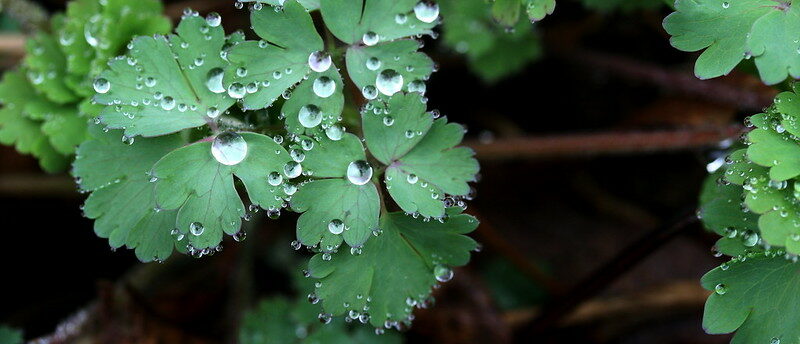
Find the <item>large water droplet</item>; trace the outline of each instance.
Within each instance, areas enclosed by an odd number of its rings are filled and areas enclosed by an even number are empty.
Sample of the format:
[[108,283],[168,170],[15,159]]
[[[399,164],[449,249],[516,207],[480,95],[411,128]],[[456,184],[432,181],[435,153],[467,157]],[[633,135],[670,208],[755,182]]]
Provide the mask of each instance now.
[[306,128],[313,128],[320,124],[322,120],[322,115],[319,108],[316,105],[310,104],[304,106],[299,110],[298,119],[301,125]]
[[445,282],[450,281],[453,277],[454,274],[451,268],[439,264],[434,267],[434,275],[437,281],[441,282]]
[[374,99],[378,96],[378,91],[375,86],[369,85],[367,85],[362,88],[362,95],[363,95],[365,99],[370,100]]
[[424,82],[420,80],[414,80],[409,83],[407,88],[409,92],[417,92],[423,94],[426,92],[426,86]]
[[233,98],[237,99],[241,99],[245,96],[246,92],[245,86],[240,83],[236,82],[233,82],[228,88],[228,95]]
[[365,33],[362,38],[363,43],[368,46],[372,46],[378,43],[379,39],[379,36],[374,32],[370,31],[366,33]]
[[421,1],[415,5],[414,10],[415,15],[417,19],[423,22],[427,23],[431,23],[437,19],[439,15],[439,8],[438,4],[431,2]]
[[335,235],[341,234],[344,230],[345,227],[343,222],[338,219],[334,219],[330,221],[328,225],[328,230],[333,234],[337,234]]
[[284,165],[284,175],[288,177],[290,179],[295,178],[300,176],[302,172],[302,167],[299,162],[292,161],[288,162]]
[[214,12],[210,12],[206,17],[206,23],[211,27],[216,27],[220,25],[221,23],[221,17],[218,13]]
[[230,166],[235,165],[243,161],[247,154],[248,148],[247,143],[242,136],[237,133],[228,131],[229,132],[223,132],[216,136],[212,144],[211,151],[212,154],[219,163]]
[[325,130],[326,136],[330,139],[334,141],[338,141],[339,140],[343,137],[344,133],[344,129],[341,127],[337,125],[332,125]]
[[376,80],[376,86],[378,90],[385,95],[390,96],[398,92],[402,89],[403,83],[403,76],[392,69],[386,69],[377,75]]
[[727,288],[724,284],[720,283],[715,286],[715,292],[719,295],[723,295],[727,292]]
[[327,71],[330,67],[332,63],[332,59],[329,53],[319,51],[315,51],[309,55],[308,60],[309,67],[316,72],[323,72]]
[[176,105],[175,99],[169,96],[165,96],[161,101],[161,108],[164,110],[169,111],[173,109]]
[[352,161],[348,166],[347,171],[347,177],[350,182],[356,185],[363,185],[367,183],[371,180],[373,174],[373,170],[369,163],[363,160]]
[[111,85],[109,81],[107,79],[103,78],[98,78],[94,80],[93,85],[94,90],[98,93],[102,94],[107,93],[110,89]]
[[314,94],[322,98],[326,98],[332,95],[335,91],[336,87],[336,83],[330,78],[326,76],[321,76],[314,81],[312,86]]
[[214,93],[222,93],[226,91],[225,87],[223,86],[223,82],[224,72],[222,68],[213,68],[208,72],[207,77],[206,85],[209,90]]
[[281,184],[283,180],[283,178],[281,174],[277,172],[273,171],[268,175],[267,180],[269,184],[273,186],[277,186]]
[[197,236],[201,235],[204,231],[204,226],[202,223],[198,222],[192,222],[189,227],[191,234]]

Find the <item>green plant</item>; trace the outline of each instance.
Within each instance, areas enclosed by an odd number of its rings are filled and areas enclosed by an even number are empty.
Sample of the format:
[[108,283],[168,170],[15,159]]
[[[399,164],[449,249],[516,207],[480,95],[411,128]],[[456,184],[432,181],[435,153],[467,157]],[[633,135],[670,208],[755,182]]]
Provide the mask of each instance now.
[[[425,81],[436,68],[413,38],[431,33],[439,18],[439,5],[414,0],[353,2],[332,0],[316,4],[296,0],[250,4],[252,29],[262,40],[245,40],[241,31],[226,36],[216,12],[203,17],[188,9],[172,34],[162,35],[169,27],[157,3],[117,1],[99,3],[89,0],[72,3],[66,16],[53,19],[59,40],[43,33],[32,40],[23,70],[7,73],[1,92],[4,98],[3,134],[14,135],[22,124],[43,132],[46,136],[29,133],[13,138],[21,151],[37,154],[46,168],[57,168],[44,148],[36,150],[23,140],[34,137],[51,146],[62,164],[78,143],[72,171],[81,190],[89,194],[84,207],[85,216],[95,220],[95,232],[114,248],[128,246],[143,261],[164,261],[175,248],[199,258],[220,251],[224,233],[241,242],[245,237],[240,224],[260,208],[276,219],[284,208],[299,213],[295,249],[305,246],[316,253],[309,265],[308,276],[319,280],[315,292],[323,307],[319,317],[352,316],[381,329],[410,323],[413,306],[427,303],[432,287],[453,277],[452,267],[466,264],[476,243],[465,235],[478,225],[473,217],[460,213],[479,168],[470,149],[459,147],[465,128],[426,108]],[[32,110],[57,105],[75,119],[72,130],[46,131],[52,119]],[[72,24],[88,19],[97,29],[79,40]],[[309,11],[319,10],[326,28],[324,40],[313,24]],[[34,97],[22,87],[33,87],[45,97]],[[346,81],[341,77],[339,68],[346,68]],[[237,190],[247,191],[244,201]],[[35,102],[47,98],[45,106]],[[345,96],[348,87],[356,91]]]

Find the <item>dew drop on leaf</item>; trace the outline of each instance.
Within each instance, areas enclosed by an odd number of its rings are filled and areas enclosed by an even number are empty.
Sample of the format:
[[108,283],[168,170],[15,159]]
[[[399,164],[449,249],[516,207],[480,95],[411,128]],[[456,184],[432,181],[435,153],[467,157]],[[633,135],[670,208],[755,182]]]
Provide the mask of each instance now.
[[162,99],[161,103],[161,107],[162,109],[167,111],[172,110],[175,106],[176,104],[174,98],[170,97],[171,96],[167,96]]
[[446,266],[439,264],[437,264],[434,268],[434,275],[437,281],[441,282],[445,282],[449,281],[453,278],[454,272],[453,274],[453,270]]
[[720,283],[715,286],[715,292],[719,295],[723,295],[727,292],[727,288],[724,284]]
[[94,80],[93,85],[94,90],[98,93],[102,94],[106,93],[110,90],[111,86],[110,82],[107,79],[103,78],[98,78]]
[[222,93],[226,91],[224,85],[223,87],[223,82],[224,72],[222,68],[217,67],[210,70],[207,75],[206,85],[209,90],[214,93]]
[[367,69],[374,71],[380,68],[382,64],[382,62],[376,57],[371,57],[365,62]]
[[341,220],[337,219],[332,219],[328,224],[328,229],[331,233],[336,235],[341,234],[344,230],[344,224]]
[[348,166],[347,171],[347,177],[350,182],[356,185],[363,185],[367,183],[371,180],[373,174],[373,170],[369,163],[363,160],[352,161]]
[[191,234],[195,236],[201,236],[204,231],[204,226],[202,223],[198,222],[192,222],[189,227]]
[[219,14],[215,12],[210,12],[206,17],[206,22],[208,26],[212,27],[216,27],[220,25],[221,23],[221,17]]
[[229,96],[236,99],[240,99],[244,97],[246,93],[245,87],[241,83],[235,82],[229,86],[227,91]]
[[344,129],[341,127],[337,125],[332,125],[325,130],[326,136],[330,139],[334,141],[338,141],[339,140],[343,137],[344,133]]
[[317,106],[312,104],[308,104],[300,108],[298,116],[298,119],[301,125],[306,128],[313,128],[320,124],[322,120],[322,116],[320,110]]
[[302,171],[302,166],[298,163],[294,161],[289,161],[291,162],[287,162],[284,166],[284,175],[290,179],[295,178],[301,175]]
[[376,86],[378,90],[384,95],[391,96],[398,92],[402,89],[403,83],[403,76],[392,69],[386,69],[379,73],[376,78]]
[[336,87],[336,83],[330,78],[326,76],[321,76],[314,81],[312,87],[314,92],[318,97],[325,98],[330,97],[335,91]]
[[399,13],[394,18],[396,23],[400,25],[405,24],[407,21],[407,15],[404,13]]
[[372,46],[378,43],[379,39],[379,37],[375,32],[369,31],[364,34],[362,38],[363,43],[368,46]]
[[363,95],[365,99],[370,100],[374,99],[378,96],[378,91],[375,86],[369,85],[367,85],[362,88],[362,95]]
[[431,23],[437,19],[439,15],[439,8],[438,4],[431,2],[421,1],[415,5],[414,9],[414,13],[417,19],[423,22],[427,23]]
[[277,186],[281,184],[283,182],[283,178],[281,174],[277,172],[273,171],[268,175],[267,180],[269,184],[273,186]]
[[219,163],[230,166],[235,165],[243,161],[247,154],[248,148],[247,143],[242,136],[237,133],[228,131],[229,132],[224,132],[216,136],[212,144],[211,151],[212,154]]
[[321,51],[315,51],[309,55],[308,60],[309,67],[314,71],[319,73],[327,71],[330,67],[332,63],[332,59],[329,53]]

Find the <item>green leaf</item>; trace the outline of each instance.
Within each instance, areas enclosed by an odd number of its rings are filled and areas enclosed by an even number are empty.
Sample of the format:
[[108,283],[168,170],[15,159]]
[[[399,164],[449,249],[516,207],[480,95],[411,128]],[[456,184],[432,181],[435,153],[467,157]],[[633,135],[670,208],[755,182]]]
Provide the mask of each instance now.
[[[341,121],[341,115],[344,105],[343,84],[341,78],[336,68],[330,68],[326,71],[321,73],[313,72],[309,73],[307,79],[300,82],[292,91],[291,97],[284,104],[281,110],[285,118],[285,124],[288,131],[295,134],[312,133],[318,133],[323,129],[327,129]],[[302,113],[304,121],[299,121]],[[315,112],[318,115],[310,115]]]
[[388,75],[396,73],[401,76],[400,82],[403,86],[396,91],[412,91],[421,89],[424,93],[425,86],[423,82],[428,79],[434,68],[433,61],[426,55],[418,51],[421,43],[415,40],[402,39],[374,46],[352,46],[347,50],[346,61],[348,72],[351,79],[367,98],[367,93],[363,88],[372,87],[375,93],[390,96],[381,85],[386,83],[382,81],[381,74]]
[[[380,200],[376,185],[369,181],[361,185],[355,184],[348,179],[348,169],[352,162],[366,160],[366,155],[359,139],[355,135],[347,133],[338,142],[324,137],[314,144],[314,148],[305,152],[304,168],[316,179],[303,184],[291,200],[292,210],[303,213],[297,221],[297,237],[300,242],[308,246],[320,245],[321,250],[328,252],[336,250],[343,240],[352,247],[361,247],[378,225],[380,210]],[[341,221],[342,228],[337,221]]]
[[121,133],[117,131],[105,133],[96,126],[92,126],[92,139],[84,143],[78,148],[77,157],[73,165],[73,174],[77,179],[81,190],[91,192],[84,205],[84,211],[87,218],[95,219],[94,230],[99,237],[108,238],[111,248],[117,248],[124,245],[135,250],[136,255],[141,261],[164,260],[171,254],[176,242],[169,232],[174,228],[177,211],[157,211],[153,188],[148,173],[156,161],[172,150],[181,146],[184,142],[177,134],[156,138],[141,138],[132,145],[123,142]]
[[106,80],[108,87],[95,87],[100,91],[95,97],[96,102],[107,105],[99,117],[108,127],[124,129],[126,136],[157,136],[203,125],[214,120],[208,113],[224,112],[235,102],[226,92],[209,89],[208,82],[211,71],[224,69],[228,63],[219,56],[226,39],[222,27],[209,25],[204,18],[194,15],[184,16],[176,31],[178,35],[145,37],[138,37],[133,40],[128,58],[120,57],[111,60],[110,69],[103,72],[95,83]]
[[3,106],[0,110],[0,143],[7,145],[14,145],[18,152],[32,155],[38,158],[42,168],[49,172],[62,171],[68,164],[68,158],[54,148],[49,139],[42,130],[41,120],[32,120],[28,110],[34,103],[49,103],[45,98],[38,94],[26,78],[23,69],[6,72],[0,85],[0,102]]
[[715,232],[720,235],[734,235],[748,231],[758,231],[757,221],[759,216],[743,209],[741,200],[744,191],[741,185],[732,184],[721,180],[721,173],[709,175],[706,181],[706,190],[702,195],[699,213],[701,219],[706,228]]
[[68,103],[78,100],[78,96],[69,88],[65,82],[66,70],[66,59],[61,50],[55,38],[45,33],[39,33],[27,41],[26,46],[26,55],[24,63],[28,71],[27,75],[30,82],[51,100],[57,103]]
[[437,280],[446,281],[452,277],[450,267],[465,265],[469,259],[469,251],[475,249],[476,242],[464,235],[475,229],[478,223],[474,218],[451,209],[449,218],[443,222],[415,219],[400,213],[384,214],[381,218],[382,234],[370,240],[359,254],[348,252],[338,252],[326,261],[326,254],[316,254],[309,263],[309,273],[320,282],[315,292],[322,302],[324,312],[334,315],[349,314],[369,313],[369,323],[377,327],[388,327],[408,319],[415,304],[424,307]]
[[[521,4],[520,0],[495,0],[492,6],[492,14],[495,21],[499,24],[506,27],[514,27],[519,20],[521,9]],[[554,0],[550,0],[554,3]]]
[[676,48],[685,51],[697,51],[705,49],[696,62],[695,73],[701,80],[728,74],[742,59],[752,56],[763,81],[768,84],[776,84],[783,81],[789,76],[796,78],[800,77],[800,43],[795,41],[800,34],[800,12],[790,3],[768,0],[744,0],[738,1],[716,0],[679,0],[675,2],[676,11],[664,19],[664,28],[672,36],[671,43]]
[[351,45],[362,43],[367,32],[376,35],[377,41],[373,42],[367,38],[369,45],[390,41],[400,38],[433,33],[431,29],[438,23],[438,15],[439,9],[437,4],[422,2],[421,6],[419,0],[396,0],[392,1],[376,0],[327,0],[321,2],[320,10],[325,23],[329,30],[339,39]]
[[261,301],[256,308],[244,315],[242,325],[239,330],[239,344],[282,344],[286,343],[309,344],[323,343],[329,344],[398,344],[402,342],[401,336],[395,334],[375,335],[368,328],[347,326],[343,320],[337,320],[327,324],[320,324],[317,320],[316,312],[312,313],[308,312],[310,304],[305,300],[300,299],[292,301],[282,297],[271,297]]
[[542,20],[545,16],[550,15],[554,12],[556,5],[555,0],[527,0],[526,9],[527,14],[531,22],[536,22]]
[[[285,166],[292,160],[283,147],[274,142],[272,138],[259,134],[225,132],[215,137],[214,142],[203,141],[174,150],[159,160],[152,168],[152,176],[156,178],[155,187],[156,204],[164,210],[178,210],[175,228],[186,235],[191,246],[196,249],[215,247],[221,242],[223,232],[233,236],[240,230],[241,219],[245,214],[245,209],[234,185],[234,175],[244,184],[251,202],[265,209],[278,210],[282,207],[286,194],[282,185],[291,177],[285,174]],[[280,180],[268,178],[273,171]]]
[[[286,0],[282,10],[267,7],[251,11],[251,21],[253,29],[262,41],[247,41],[233,47],[227,56],[232,64],[225,73],[225,83],[229,88],[244,87],[247,91],[242,104],[245,109],[261,109],[269,106],[287,90],[307,76],[311,70],[309,66],[309,58],[312,53],[323,50],[323,42],[316,30],[310,15],[303,7],[294,0]],[[341,87],[336,91],[341,95]],[[334,65],[329,68],[335,69]]]
[[448,18],[443,24],[443,42],[450,48],[459,53],[466,55],[471,70],[488,82],[494,82],[520,71],[530,62],[535,60],[540,56],[542,51],[538,37],[534,34],[530,24],[525,21],[519,21],[512,31],[507,30],[495,24],[492,20],[489,6],[482,2],[475,1],[442,0],[440,4],[443,12]]
[[23,339],[22,331],[9,327],[5,325],[0,325],[0,343],[7,344],[21,344],[24,342]]
[[[456,147],[463,139],[464,127],[455,123],[448,123],[446,118],[439,118],[433,122],[431,113],[424,113],[425,107],[419,94],[395,94],[384,107],[379,101],[371,103],[384,115],[365,113],[363,117],[364,136],[368,147],[378,160],[387,165],[385,173],[385,181],[390,195],[406,213],[418,213],[426,217],[440,217],[445,214],[443,201],[448,195],[465,196],[470,190],[467,183],[475,180],[479,167],[472,150],[465,147]],[[385,120],[390,116],[394,122],[387,126],[390,121]]]
[[736,259],[707,273],[702,279],[703,288],[714,291],[706,301],[703,327],[709,333],[716,334],[737,332],[731,343],[776,343],[776,339],[783,344],[793,344],[800,343],[800,327],[796,320],[795,307],[800,301],[800,265],[786,260],[780,252],[768,252],[759,254],[749,254],[746,259]]

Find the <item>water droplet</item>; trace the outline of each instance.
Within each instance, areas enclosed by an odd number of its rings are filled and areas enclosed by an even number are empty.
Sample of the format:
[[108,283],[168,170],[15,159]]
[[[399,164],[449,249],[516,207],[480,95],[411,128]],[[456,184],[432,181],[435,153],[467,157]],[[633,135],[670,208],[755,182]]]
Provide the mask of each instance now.
[[244,97],[246,93],[246,89],[245,89],[244,85],[238,82],[234,82],[229,86],[227,91],[229,96],[236,99],[240,99]]
[[219,116],[221,112],[215,107],[211,107],[207,109],[207,116],[211,118],[216,118]]
[[301,175],[302,171],[302,166],[298,163],[294,161],[289,161],[291,162],[287,162],[284,166],[284,175],[290,179],[295,178]]
[[341,234],[344,230],[345,227],[343,222],[341,220],[337,219],[332,219],[328,224],[328,229],[331,233],[336,235]]
[[161,104],[161,108],[164,110],[169,111],[173,109],[176,105],[175,99],[169,96],[167,96],[162,99]]
[[337,125],[332,125],[325,130],[326,136],[330,139],[334,141],[338,141],[339,140],[343,137],[344,133],[344,132],[343,128]]
[[94,80],[93,85],[94,90],[98,93],[102,94],[106,93],[110,90],[111,86],[110,82],[107,79],[103,78],[98,78]]
[[348,166],[347,171],[347,177],[350,182],[356,185],[363,185],[367,183],[371,180],[373,174],[373,170],[369,163],[363,160],[352,161]]
[[374,99],[378,96],[378,91],[375,86],[369,85],[367,85],[362,88],[362,95],[363,95],[365,99],[370,100]]
[[715,286],[715,292],[719,295],[723,295],[727,292],[727,288],[724,284],[720,283]]
[[236,75],[240,77],[244,77],[248,74],[248,70],[244,67],[238,67],[236,70]]
[[308,60],[309,67],[314,71],[319,73],[327,71],[330,67],[332,63],[332,59],[329,53],[319,51],[315,51],[309,55]]
[[221,17],[218,13],[214,12],[210,12],[206,17],[206,23],[211,27],[216,27],[220,25],[221,23]]
[[332,95],[335,91],[336,87],[336,83],[329,77],[325,76],[321,76],[314,81],[312,86],[314,94],[322,98],[326,98]]
[[382,63],[377,57],[369,57],[371,58],[367,59],[366,64],[367,69],[374,71],[379,69],[381,67]]
[[313,128],[320,124],[322,120],[322,115],[319,108],[316,105],[310,104],[304,106],[299,110],[298,119],[301,125],[306,128]]
[[437,281],[441,282],[445,282],[450,281],[453,277],[454,274],[451,268],[438,264],[434,267],[434,275]]
[[237,242],[240,242],[245,240],[247,235],[245,231],[244,230],[240,230],[233,235],[233,239]]
[[730,7],[730,3],[726,1],[722,3],[722,8],[724,9],[728,9]]
[[396,23],[400,25],[405,24],[407,21],[407,15],[404,13],[399,13],[394,18]]
[[192,222],[189,227],[191,234],[197,236],[201,235],[204,231],[204,226],[202,223],[198,222]]
[[439,8],[438,4],[430,2],[425,1],[421,1],[415,5],[414,9],[414,13],[417,19],[423,22],[427,23],[431,23],[437,19],[439,15]]
[[277,172],[273,171],[268,175],[267,180],[270,185],[275,186],[279,185],[283,182],[283,178],[281,174]]
[[154,87],[157,83],[157,79],[156,79],[153,77],[147,77],[145,80],[145,86],[150,87]]
[[379,39],[379,36],[374,32],[370,31],[366,33],[365,33],[362,38],[363,43],[368,46],[372,46],[378,43]]
[[237,133],[228,131],[229,132],[223,132],[216,136],[212,144],[211,151],[212,154],[219,163],[230,166],[235,165],[243,161],[247,154],[248,148],[247,143],[242,136]]
[[224,72],[222,68],[217,67],[210,70],[207,75],[206,85],[209,90],[214,93],[221,93],[225,92],[225,87],[223,86],[223,82]]
[[409,174],[407,177],[407,181],[409,184],[413,184],[417,183],[418,179],[418,176],[414,174]]
[[417,92],[423,95],[426,91],[426,86],[424,82],[420,80],[414,80],[409,83],[407,87],[409,92]]
[[391,116],[385,116],[383,119],[383,124],[386,126],[391,126],[393,125],[395,121],[393,117]]
[[403,76],[392,69],[386,69],[379,73],[376,78],[376,86],[379,91],[385,95],[390,96],[398,92],[402,89],[403,83]]

